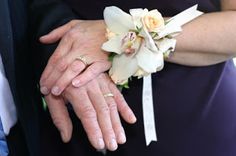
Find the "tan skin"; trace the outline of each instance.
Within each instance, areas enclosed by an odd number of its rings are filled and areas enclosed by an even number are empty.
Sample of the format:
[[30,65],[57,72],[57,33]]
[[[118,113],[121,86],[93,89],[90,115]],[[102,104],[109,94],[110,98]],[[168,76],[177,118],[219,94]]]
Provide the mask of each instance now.
[[[78,88],[74,87],[71,85],[67,87],[61,96],[55,96],[51,94],[46,95],[45,98],[52,118],[55,125],[61,133],[62,140],[67,143],[70,139],[72,134],[72,125],[66,106],[67,100],[71,103],[74,110],[77,116],[81,121],[84,128],[92,145],[97,149],[101,149],[106,148],[112,151],[117,149],[117,143],[122,144],[126,142],[126,138],[124,130],[121,124],[120,119],[118,112],[119,111],[124,120],[130,123],[134,123],[136,119],[132,111],[128,106],[126,102],[120,92],[114,84],[106,74],[102,73],[100,75],[85,85]],[[108,93],[110,92],[114,93],[114,97],[110,97],[104,98],[103,93]]]
[[[50,33],[40,38],[41,42],[46,44],[53,43],[60,40],[59,45],[50,59],[42,75],[40,83],[42,93],[46,95],[46,100],[53,119],[55,124],[60,131],[65,142],[69,141],[71,137],[72,125],[66,109],[64,100],[71,102],[87,133],[90,141],[95,148],[100,149],[97,144],[99,137],[103,139],[106,147],[110,150],[115,150],[117,146],[111,147],[110,143],[114,138],[117,143],[124,143],[124,140],[119,139],[119,134],[124,133],[118,114],[119,110],[124,119],[130,123],[134,123],[136,119],[120,93],[113,86],[106,91],[112,92],[115,96],[114,98],[104,98],[103,95],[105,93],[102,86],[110,86],[112,82],[103,72],[109,69],[111,65],[107,59],[109,55],[100,49],[102,43],[106,40],[105,35],[105,25],[103,20],[86,21],[78,20],[74,20],[56,29]],[[183,28],[183,32],[176,37],[177,41],[177,45],[175,53],[167,61],[183,65],[192,66],[202,66],[213,65],[228,60],[236,55],[236,43],[236,34],[235,30],[236,24],[236,0],[221,0],[222,8],[222,12],[211,13],[207,13],[187,24]],[[88,59],[90,64],[87,68],[84,63],[74,58],[83,55]],[[83,99],[77,98],[80,93],[89,99],[86,107],[83,107]],[[91,92],[95,85],[97,94],[96,97],[91,96],[95,94]],[[83,114],[85,112],[91,117],[88,123],[87,118]],[[95,123],[96,126],[89,125],[89,123]],[[100,99],[98,103],[94,98]],[[108,105],[112,102],[112,108]],[[116,131],[118,126],[119,132]]]

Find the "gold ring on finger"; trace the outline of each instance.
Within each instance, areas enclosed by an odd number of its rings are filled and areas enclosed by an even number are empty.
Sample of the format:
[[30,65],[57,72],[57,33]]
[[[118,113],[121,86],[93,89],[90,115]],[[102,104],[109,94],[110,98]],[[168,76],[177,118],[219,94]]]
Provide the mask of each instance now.
[[111,93],[105,93],[107,94],[103,94],[104,98],[109,97],[113,97],[115,96]]
[[78,58],[77,56],[75,60],[78,60],[85,64],[85,66],[88,66],[89,64],[86,58],[84,57],[86,56],[78,56]]

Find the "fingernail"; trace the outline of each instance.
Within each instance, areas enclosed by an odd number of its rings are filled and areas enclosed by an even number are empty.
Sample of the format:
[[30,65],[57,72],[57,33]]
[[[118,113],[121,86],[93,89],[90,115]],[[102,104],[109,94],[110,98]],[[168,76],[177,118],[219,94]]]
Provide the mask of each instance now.
[[73,79],[72,84],[74,87],[79,87],[80,83],[80,81],[78,80],[74,80]]
[[50,34],[47,34],[40,37],[41,38],[45,38]]
[[42,36],[38,39],[40,40],[44,40],[46,37],[46,35]]
[[118,141],[120,144],[124,144],[126,141],[126,137],[124,133],[123,132],[119,134],[118,137]]
[[60,91],[61,92],[59,87],[55,86],[53,87],[51,93],[52,91],[52,94],[56,95],[60,95]]
[[61,137],[63,141],[64,142],[68,142],[69,141],[67,137],[65,132],[61,132],[60,135],[61,133]]
[[118,147],[117,143],[115,139],[112,139],[109,143],[109,150],[114,151],[118,148]]
[[100,150],[105,148],[105,144],[103,140],[104,139],[99,138],[97,144],[98,149],[100,149]]
[[40,88],[40,92],[45,95],[48,94],[49,94],[49,89],[48,91],[47,87],[44,86]]
[[137,120],[135,116],[134,115],[130,115],[129,118],[131,123],[135,123]]

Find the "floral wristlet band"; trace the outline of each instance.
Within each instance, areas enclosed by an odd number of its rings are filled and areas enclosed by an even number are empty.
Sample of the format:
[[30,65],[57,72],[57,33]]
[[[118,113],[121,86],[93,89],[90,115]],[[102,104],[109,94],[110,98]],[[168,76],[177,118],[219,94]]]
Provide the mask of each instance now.
[[151,74],[163,69],[164,65],[164,58],[169,57],[170,53],[174,51],[176,42],[175,36],[182,31],[181,25],[182,26],[197,17],[203,14],[203,13],[197,10],[197,5],[192,7],[165,21],[161,14],[156,9],[149,11],[146,9],[130,9],[130,14],[125,13],[120,9],[114,6],[106,7],[104,11],[104,20],[107,26],[107,35],[108,41],[102,45],[102,49],[112,53],[112,66],[109,72],[111,79],[118,85],[123,85],[127,84],[130,77],[135,76],[144,80],[143,87],[143,95],[142,99],[143,105],[143,116],[146,145],[149,145],[151,141],[157,141],[154,117],[152,93]]

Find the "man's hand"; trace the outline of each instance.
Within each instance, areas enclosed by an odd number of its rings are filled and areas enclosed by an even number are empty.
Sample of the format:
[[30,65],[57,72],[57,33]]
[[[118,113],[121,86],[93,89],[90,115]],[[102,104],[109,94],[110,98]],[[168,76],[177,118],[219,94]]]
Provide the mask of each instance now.
[[[88,83],[82,87],[76,88],[71,85],[67,88],[65,90],[61,96],[55,96],[51,94],[45,96],[46,101],[54,123],[59,130],[62,138],[64,142],[68,142],[70,140],[72,133],[72,125],[64,100],[68,101],[71,103],[76,114],[81,121],[92,145],[97,149],[102,149],[105,147],[109,150],[113,151],[117,149],[117,144],[122,144],[126,142],[126,138],[124,130],[121,124],[120,119],[118,112],[119,111],[124,120],[130,123],[135,123],[136,119],[132,111],[127,104],[120,92],[111,80],[108,75],[104,74],[100,74],[99,76]],[[108,93],[112,93],[115,97],[105,97],[103,96]]]
[[[49,94],[50,92],[54,95],[60,95],[67,86],[72,82],[73,86],[79,87],[85,84],[97,76],[101,73],[108,70],[111,66],[111,62],[108,61],[108,54],[101,50],[102,43],[105,42],[106,38],[105,35],[106,31],[104,22],[102,20],[86,21],[74,20],[54,30],[48,34],[40,38],[40,42],[47,44],[53,43],[59,40],[61,41],[53,54],[50,58],[46,67],[41,77],[40,84],[41,88],[41,92],[45,95]],[[80,59],[83,58],[83,60]]]

